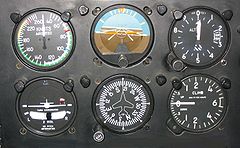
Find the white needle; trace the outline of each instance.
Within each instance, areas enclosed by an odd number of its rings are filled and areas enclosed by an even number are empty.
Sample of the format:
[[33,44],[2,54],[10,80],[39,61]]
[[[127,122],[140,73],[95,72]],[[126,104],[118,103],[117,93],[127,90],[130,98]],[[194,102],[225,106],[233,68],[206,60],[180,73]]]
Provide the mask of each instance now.
[[195,102],[182,102],[178,100],[179,101],[171,103],[171,105],[177,105],[175,106],[180,107],[182,105],[195,105]]
[[44,38],[46,34],[45,28],[44,15],[43,13],[42,15],[42,34]]
[[197,28],[196,26],[197,32],[197,41],[200,41],[201,37],[201,20],[200,20],[196,22]]

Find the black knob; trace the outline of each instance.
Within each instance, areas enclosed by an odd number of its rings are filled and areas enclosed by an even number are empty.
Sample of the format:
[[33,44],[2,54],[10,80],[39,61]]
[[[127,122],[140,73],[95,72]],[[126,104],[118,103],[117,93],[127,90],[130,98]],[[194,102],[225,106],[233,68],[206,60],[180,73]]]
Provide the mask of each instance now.
[[227,78],[224,77],[220,79],[222,85],[224,89],[230,89],[231,87],[231,80]]
[[182,88],[182,83],[179,79],[175,79],[172,81],[172,85],[174,89],[179,90]]
[[157,76],[156,77],[156,81],[159,86],[160,86],[164,85],[167,81],[166,77],[163,75],[159,75]]
[[62,21],[67,22],[69,22],[71,18],[71,13],[69,12],[65,12],[63,13],[62,13],[61,17]]
[[173,12],[174,19],[177,20],[181,20],[183,16],[183,13],[180,11],[177,10]]
[[171,64],[172,64],[173,71],[174,70],[178,72],[184,69],[184,64],[181,60],[177,59],[174,59]]
[[158,5],[157,8],[158,13],[162,16],[167,12],[167,7],[165,5],[161,4],[162,5]]
[[222,13],[222,14],[225,19],[229,21],[230,20],[232,19],[233,15],[233,14],[232,10],[227,10]]
[[25,86],[24,82],[20,80],[20,81],[17,82],[14,86],[15,90],[20,93],[21,92],[22,92]]
[[85,88],[89,87],[91,83],[91,81],[88,77],[88,76],[85,75],[81,77],[80,81],[81,85]]
[[20,21],[21,19],[21,15],[18,13],[12,13],[10,16],[11,20],[15,23],[21,22]]
[[73,90],[74,84],[73,80],[68,80],[63,86],[66,91],[68,92],[72,92]]

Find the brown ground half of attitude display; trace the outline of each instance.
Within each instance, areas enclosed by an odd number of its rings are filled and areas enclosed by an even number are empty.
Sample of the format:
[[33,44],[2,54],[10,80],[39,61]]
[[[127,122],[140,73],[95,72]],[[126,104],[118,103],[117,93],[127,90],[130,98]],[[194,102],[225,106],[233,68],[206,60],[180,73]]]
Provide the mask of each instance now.
[[[113,35],[101,33],[95,33],[94,35],[95,43],[101,54],[102,53],[103,55],[116,54],[116,50],[119,44],[121,44],[121,39],[115,35],[111,40],[107,40]],[[129,53],[143,53],[147,47],[148,45],[150,40],[150,36],[130,36],[133,40],[133,41],[127,36],[123,38],[123,42],[127,47],[129,51]]]

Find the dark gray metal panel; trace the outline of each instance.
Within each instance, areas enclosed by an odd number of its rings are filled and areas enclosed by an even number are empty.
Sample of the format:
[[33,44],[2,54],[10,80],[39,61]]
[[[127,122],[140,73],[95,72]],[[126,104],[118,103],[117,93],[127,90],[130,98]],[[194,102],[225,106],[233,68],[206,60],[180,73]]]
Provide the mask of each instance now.
[[[100,147],[104,148],[109,147],[120,148],[124,147],[135,148],[171,148],[175,147],[184,148],[236,148],[240,147],[240,127],[240,118],[239,114],[240,110],[240,94],[239,90],[240,86],[239,78],[240,56],[240,34],[236,32],[240,22],[240,2],[237,0],[180,0],[153,0],[149,1],[135,0],[128,1],[117,0],[113,1],[103,0],[99,1],[87,0],[83,1],[77,0],[1,0],[0,12],[0,75],[1,79],[0,84],[0,110],[4,147],[9,148],[67,148],[77,148],[81,147],[86,148]],[[193,6],[202,6],[200,5],[208,6],[223,12],[224,10],[231,9],[234,15],[231,21],[229,21],[232,35],[232,39],[230,51],[225,58],[228,62],[227,66],[223,66],[219,63],[213,67],[202,70],[187,69],[186,71],[177,73],[168,70],[165,58],[169,52],[168,41],[168,31],[173,19],[171,10],[183,10]],[[95,7],[100,7],[103,9],[113,4],[124,4],[124,3],[133,5],[141,9],[145,6],[149,7],[154,11],[149,17],[153,24],[155,35],[153,47],[149,55],[153,58],[151,64],[147,66],[141,63],[126,69],[119,69],[104,64],[100,67],[96,66],[92,61],[96,56],[92,48],[90,41],[90,31],[91,25],[95,17],[91,12]],[[23,66],[20,70],[15,67],[18,61],[13,51],[11,41],[11,36],[14,25],[10,18],[11,12],[19,12],[22,14],[32,9],[41,7],[48,7],[63,12],[68,9],[73,13],[72,23],[76,32],[76,48],[70,60],[62,67],[56,70],[44,73],[33,71]],[[148,123],[151,129],[147,130],[143,129],[127,135],[120,135],[105,131],[106,140],[99,144],[94,142],[92,138],[93,133],[92,129],[97,123],[92,113],[91,104],[93,93],[96,87],[95,80],[98,79],[103,80],[110,76],[119,73],[126,73],[138,76],[143,80],[150,79],[149,87],[151,88],[155,99],[155,105],[152,117]],[[201,73],[208,74],[216,78],[225,76],[231,79],[232,83],[232,88],[228,90],[229,106],[227,114],[224,120],[219,127],[209,132],[200,135],[185,133],[181,136],[175,136],[167,129],[166,122],[170,115],[167,107],[168,97],[171,90],[171,80],[176,77],[182,78],[188,75],[196,73]],[[14,84],[19,80],[29,80],[42,76],[50,76],[58,78],[65,81],[70,78],[75,82],[74,91],[78,101],[78,110],[76,119],[73,125],[76,129],[76,133],[72,135],[67,132],[57,136],[48,138],[34,135],[29,132],[24,136],[19,133],[22,126],[17,117],[15,109],[15,104],[17,93],[14,88]],[[82,75],[88,75],[92,82],[89,88],[83,88],[79,82]],[[164,74],[167,78],[167,83],[161,87],[155,82],[155,77],[159,74]],[[90,12],[85,16],[80,16],[78,12],[78,7],[83,4],[89,6]],[[164,4],[168,7],[168,11],[163,17],[158,14],[156,9],[158,4]]]

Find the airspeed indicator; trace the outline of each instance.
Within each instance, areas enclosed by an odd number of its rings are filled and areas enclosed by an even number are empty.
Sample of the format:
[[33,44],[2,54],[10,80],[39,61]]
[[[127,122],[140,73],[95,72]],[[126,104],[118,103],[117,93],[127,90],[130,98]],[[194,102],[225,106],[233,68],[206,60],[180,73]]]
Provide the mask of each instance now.
[[35,70],[42,71],[47,71],[55,69],[63,65],[70,57],[74,49],[74,32],[70,22],[64,22],[61,18],[61,14],[55,10],[47,9],[34,9],[23,16],[20,22],[16,24],[15,29],[13,33],[13,44],[14,50],[18,58],[22,62],[27,66]]

